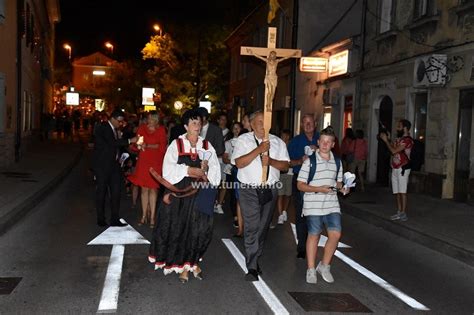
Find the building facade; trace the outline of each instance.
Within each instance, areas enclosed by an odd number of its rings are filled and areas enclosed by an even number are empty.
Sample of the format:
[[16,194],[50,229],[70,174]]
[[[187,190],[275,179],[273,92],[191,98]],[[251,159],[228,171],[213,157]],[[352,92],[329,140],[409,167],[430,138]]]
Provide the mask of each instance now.
[[108,83],[111,79],[113,75],[114,63],[115,61],[107,56],[100,52],[97,52],[90,55],[75,59],[72,64],[73,69],[72,76],[72,83],[76,91],[83,95],[89,95],[97,98],[102,96],[108,92]]
[[404,118],[409,120],[413,123],[412,136],[424,144],[424,165],[421,171],[412,173],[411,177],[412,190],[426,193],[439,197],[472,202],[474,197],[474,141],[472,124],[473,110],[474,76],[472,72],[474,53],[474,2],[465,0],[381,0],[369,1],[366,13],[366,53],[362,81],[360,110],[355,111],[355,125],[362,127],[369,136],[369,149],[368,174],[369,180],[383,184],[388,182],[388,156],[383,151],[382,144],[377,139],[377,135],[384,127],[394,134],[397,120]]
[[54,55],[55,25],[60,19],[59,4],[57,0],[26,1],[0,0],[0,63],[0,167],[4,167],[20,159],[28,144],[36,133],[41,127],[41,114],[52,110],[53,102],[53,65]]
[[[422,0],[326,1],[309,0],[298,2],[297,24],[298,28],[297,45],[303,55],[328,59],[329,67],[320,73],[298,72],[296,78],[295,134],[299,132],[299,117],[306,113],[314,113],[319,122],[319,128],[332,124],[341,140],[346,127],[363,130],[369,142],[369,155],[367,163],[367,180],[382,185],[389,185],[390,155],[384,144],[378,138],[378,134],[385,129],[395,135],[397,121],[407,118],[412,124],[412,135],[421,145],[423,152],[423,165],[420,171],[413,171],[410,177],[410,191],[466,202],[474,202],[474,130],[472,126],[474,97],[474,0]],[[255,70],[246,62],[240,62],[239,46],[256,44],[249,39],[257,36],[256,25],[264,26],[267,7],[263,4],[253,12],[234,32],[227,41],[232,53],[231,94],[236,104],[262,104],[263,87],[257,89],[264,76],[264,68]],[[279,69],[279,96],[289,95],[285,69]],[[289,123],[276,115],[280,125]],[[336,60],[336,72],[331,66],[331,59]],[[344,68],[340,72],[341,60],[345,60]],[[274,106],[279,108],[277,95]],[[285,7],[292,7],[291,3],[285,3]]]
[[[315,73],[298,71],[296,89],[296,104],[295,126],[299,127],[298,118],[307,113],[313,113],[321,129],[331,125],[334,129],[338,138],[343,139],[345,128],[352,127],[358,75],[360,68],[360,35],[363,1],[335,1],[331,2],[318,0],[299,1],[298,42],[298,47],[303,50],[303,56],[318,57],[326,60],[326,70]],[[296,128],[295,133],[300,133]]]

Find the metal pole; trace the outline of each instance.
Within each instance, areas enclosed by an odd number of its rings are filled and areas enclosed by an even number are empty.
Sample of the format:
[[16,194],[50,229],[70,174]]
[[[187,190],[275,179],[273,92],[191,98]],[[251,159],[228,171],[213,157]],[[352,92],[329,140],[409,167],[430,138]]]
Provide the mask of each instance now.
[[17,105],[16,112],[16,120],[15,143],[15,162],[19,162],[21,155],[20,148],[21,150],[21,137],[22,127],[21,123],[22,109],[22,38],[24,22],[23,13],[23,1],[17,1],[17,46],[16,61],[17,83],[17,94],[16,101]]
[[360,65],[359,66],[359,72],[356,83],[356,100],[353,111],[354,115],[354,123],[356,120],[356,115],[359,112],[354,109],[359,109],[359,111],[361,107],[362,93],[362,74],[364,70],[365,54],[365,49],[366,27],[367,4],[367,0],[363,0],[362,10],[361,33],[361,42],[359,46],[360,47],[359,58]]
[[[297,58],[292,58],[291,71],[291,84],[290,107],[290,121],[289,125],[292,133],[294,136],[294,132],[296,105],[296,80],[297,62]],[[298,23],[299,8],[299,4],[298,0],[294,0],[293,5],[293,16],[292,39],[292,46],[291,44],[292,49],[297,49]]]

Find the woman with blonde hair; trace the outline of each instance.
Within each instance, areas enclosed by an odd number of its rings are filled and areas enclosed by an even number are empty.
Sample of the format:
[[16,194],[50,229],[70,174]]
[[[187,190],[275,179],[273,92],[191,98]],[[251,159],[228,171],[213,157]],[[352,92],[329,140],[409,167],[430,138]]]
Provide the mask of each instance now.
[[143,142],[137,145],[139,152],[135,171],[128,179],[135,185],[141,187],[141,197],[142,215],[138,224],[142,225],[148,222],[153,229],[155,222],[155,217],[159,184],[151,175],[148,171],[151,167],[161,174],[162,167],[167,145],[167,135],[164,126],[159,126],[159,115],[155,112],[149,113],[145,124],[140,125],[137,131],[137,137],[143,137]]

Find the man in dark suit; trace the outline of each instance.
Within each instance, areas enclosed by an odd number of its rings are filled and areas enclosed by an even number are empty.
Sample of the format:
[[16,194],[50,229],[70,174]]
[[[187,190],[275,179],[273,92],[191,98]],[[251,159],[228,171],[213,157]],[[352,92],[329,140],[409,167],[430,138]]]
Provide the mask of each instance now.
[[207,140],[211,143],[215,150],[218,157],[221,157],[225,150],[223,133],[221,128],[216,125],[209,123],[208,118],[209,120],[209,114],[206,108],[200,106],[197,110],[200,115],[201,115],[202,119],[202,123],[201,132],[200,136]]
[[117,109],[113,111],[109,120],[97,125],[94,132],[95,143],[94,146],[92,166],[96,179],[96,200],[97,222],[99,226],[107,226],[105,218],[105,197],[108,189],[110,190],[111,200],[111,217],[110,226],[125,226],[126,224],[120,222],[119,214],[120,198],[120,193],[122,181],[122,172],[119,164],[120,154],[120,148],[127,146],[132,143],[136,143],[137,139],[136,137],[129,139],[123,139],[119,138],[118,130],[122,125],[124,121],[124,114],[121,110]]

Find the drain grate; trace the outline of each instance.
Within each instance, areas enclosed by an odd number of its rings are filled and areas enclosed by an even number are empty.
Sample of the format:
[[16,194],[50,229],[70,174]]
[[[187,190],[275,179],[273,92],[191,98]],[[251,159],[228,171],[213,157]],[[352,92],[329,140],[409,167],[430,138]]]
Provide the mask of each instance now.
[[303,292],[288,292],[302,308],[307,312],[341,312],[364,313],[372,313],[372,311],[351,295],[346,293],[325,293]]
[[15,288],[20,282],[22,278],[18,277],[13,277],[9,278],[0,278],[0,295],[8,295],[12,293],[12,292]]

